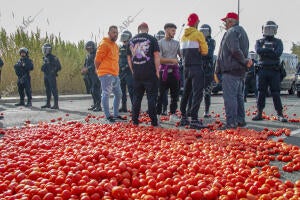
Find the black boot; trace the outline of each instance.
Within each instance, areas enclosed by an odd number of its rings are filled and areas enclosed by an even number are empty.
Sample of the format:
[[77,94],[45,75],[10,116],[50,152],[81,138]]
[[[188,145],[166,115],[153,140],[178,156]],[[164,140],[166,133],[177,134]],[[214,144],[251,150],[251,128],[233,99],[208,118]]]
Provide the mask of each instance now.
[[48,102],[44,105],[40,107],[43,109],[44,108],[50,108],[51,106],[50,102],[46,101]]
[[259,112],[255,115],[257,116],[255,116],[251,119],[254,121],[259,121],[263,120],[262,113],[262,111],[257,111]]
[[15,106],[25,106],[24,100],[20,100],[20,102],[15,104]]
[[161,114],[162,115],[166,116],[167,114],[168,116],[167,110],[167,106],[163,106],[163,110]]
[[31,107],[32,105],[32,104],[31,100],[28,100],[26,105],[24,106],[27,107]]
[[50,108],[53,109],[59,109],[58,102],[54,102],[56,103]]

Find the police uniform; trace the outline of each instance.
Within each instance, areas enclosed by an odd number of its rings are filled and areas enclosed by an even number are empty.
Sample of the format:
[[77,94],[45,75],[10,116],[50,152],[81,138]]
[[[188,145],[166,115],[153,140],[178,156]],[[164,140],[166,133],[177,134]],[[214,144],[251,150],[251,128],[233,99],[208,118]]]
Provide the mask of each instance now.
[[32,60],[27,56],[23,57],[21,57],[18,62],[14,65],[15,72],[18,78],[17,84],[18,88],[18,92],[20,97],[20,102],[14,105],[19,106],[25,105],[24,101],[25,95],[24,90],[25,90],[27,98],[27,102],[26,106],[31,106],[32,96],[31,86],[31,82],[30,71],[32,71],[34,66],[33,65]]
[[277,112],[278,116],[278,120],[284,122],[288,121],[283,117],[283,109],[281,100],[280,95],[280,81],[281,83],[280,75],[281,77],[280,68],[280,57],[283,51],[283,45],[281,40],[273,36],[275,35],[264,35],[263,38],[256,41],[255,50],[259,56],[258,65],[258,69],[256,77],[257,88],[258,90],[257,104],[257,108],[258,112],[256,116],[251,119],[254,120],[262,120],[262,113],[265,106],[265,101],[267,93],[268,87],[269,86],[272,94],[274,106]]
[[86,74],[87,78],[91,85],[90,90],[90,91],[92,95],[94,105],[93,105],[91,110],[96,111],[100,111],[102,110],[101,105],[101,84],[99,79],[96,73],[95,68],[94,61],[96,53],[95,49],[94,51],[87,55],[84,65],[87,69],[87,73]]
[[[61,65],[59,59],[55,56],[53,54],[49,53],[43,57],[43,62],[42,69],[41,69],[44,73],[44,82],[46,91],[47,101],[45,106],[42,106],[42,108],[47,108],[58,109],[58,93],[56,77],[58,76],[57,72],[61,70]],[[51,94],[53,95],[54,99],[54,106],[52,107],[50,106]]]
[[129,67],[127,59],[127,48],[128,44],[123,44],[123,45],[119,47],[119,66],[120,70],[119,72],[120,82],[122,93],[122,108],[119,110],[122,112],[127,112],[127,96],[126,87],[127,85],[129,96],[131,101],[131,105],[132,105],[133,97],[133,82],[132,73]]

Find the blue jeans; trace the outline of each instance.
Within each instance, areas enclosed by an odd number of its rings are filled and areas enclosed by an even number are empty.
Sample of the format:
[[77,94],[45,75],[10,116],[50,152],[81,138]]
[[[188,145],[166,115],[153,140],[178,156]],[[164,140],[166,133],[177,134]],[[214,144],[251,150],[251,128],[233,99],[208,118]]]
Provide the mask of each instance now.
[[99,77],[99,78],[101,82],[102,94],[102,103],[104,111],[106,118],[110,117],[111,115],[109,109],[109,98],[111,93],[115,94],[114,95],[113,106],[113,116],[115,117],[119,116],[119,106],[122,94],[122,92],[120,86],[120,81],[119,76],[107,75],[106,75]]
[[225,108],[226,118],[226,125],[230,127],[235,127],[239,124],[237,123],[241,123],[245,122],[245,118],[244,99],[244,79],[243,77],[239,77],[228,74],[222,74],[222,80],[223,96]]

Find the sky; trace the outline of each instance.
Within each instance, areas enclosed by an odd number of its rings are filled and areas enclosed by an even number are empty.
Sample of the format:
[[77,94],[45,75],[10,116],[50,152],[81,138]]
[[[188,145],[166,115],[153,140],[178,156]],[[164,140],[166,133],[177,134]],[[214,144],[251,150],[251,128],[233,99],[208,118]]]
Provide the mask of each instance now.
[[[224,33],[223,24],[221,20],[228,12],[238,12],[238,0],[134,0],[72,0],[28,0],[24,1],[16,0],[0,0],[0,27],[4,28],[8,33],[14,32],[19,26],[23,26],[29,31],[35,31],[38,27],[42,32],[42,34],[49,33],[59,35],[65,40],[76,43],[81,40],[87,41],[92,40],[99,42],[103,36],[107,36],[108,28],[111,25],[117,25],[121,31],[126,29],[132,32],[134,36],[137,32],[137,26],[142,22],[146,22],[149,27],[149,33],[152,35],[163,29],[164,24],[170,22],[177,25],[177,33],[174,38],[179,40],[183,32],[189,13],[197,13],[200,19],[200,24],[209,24],[212,28],[212,36],[216,41],[216,51],[217,51]],[[266,21],[271,20],[275,21],[279,25],[277,37],[283,40],[284,48],[284,52],[291,53],[291,48],[293,43],[300,43],[300,0],[240,0],[240,25],[244,27],[248,35],[250,44],[250,50],[254,50],[255,41],[262,37],[262,26]],[[24,26],[25,19],[25,25],[27,21],[32,20],[29,25]]]

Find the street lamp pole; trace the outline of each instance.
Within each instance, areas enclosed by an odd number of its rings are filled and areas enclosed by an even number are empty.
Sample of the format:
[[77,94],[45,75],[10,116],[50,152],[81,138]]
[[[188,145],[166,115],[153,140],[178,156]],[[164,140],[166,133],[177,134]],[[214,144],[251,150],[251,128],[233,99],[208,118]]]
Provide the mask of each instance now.
[[240,20],[240,0],[238,0],[238,14]]

